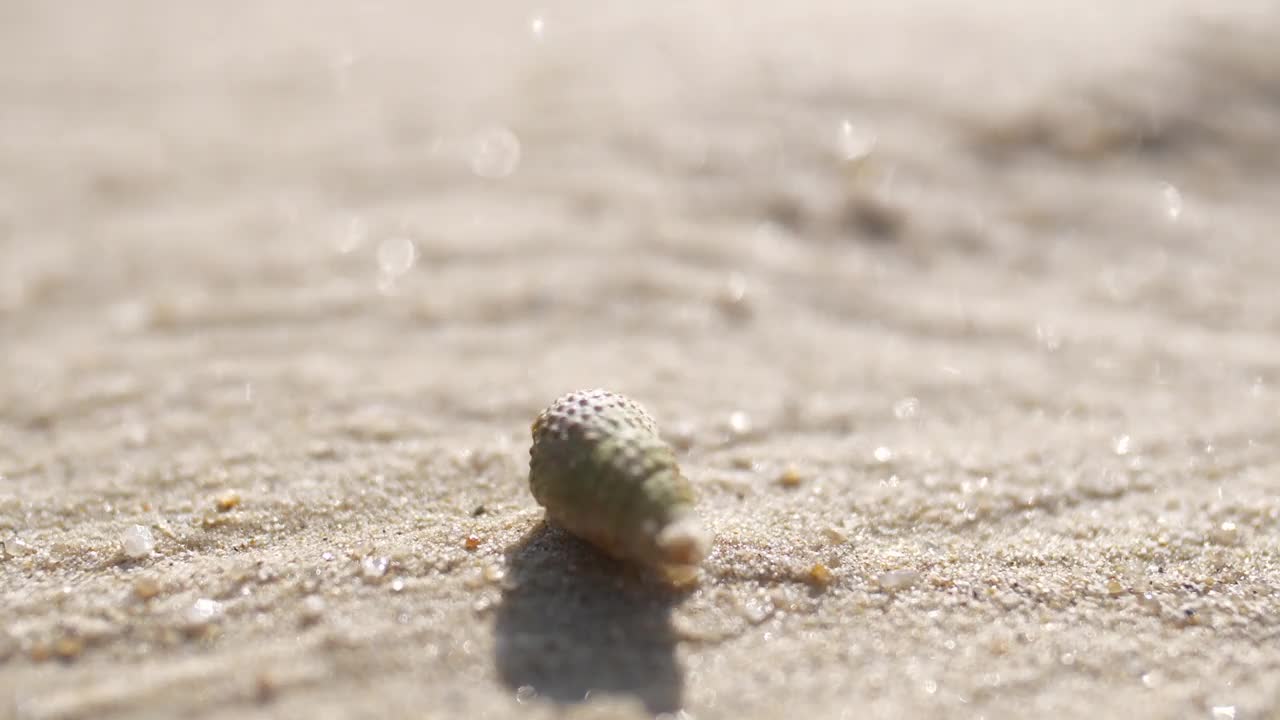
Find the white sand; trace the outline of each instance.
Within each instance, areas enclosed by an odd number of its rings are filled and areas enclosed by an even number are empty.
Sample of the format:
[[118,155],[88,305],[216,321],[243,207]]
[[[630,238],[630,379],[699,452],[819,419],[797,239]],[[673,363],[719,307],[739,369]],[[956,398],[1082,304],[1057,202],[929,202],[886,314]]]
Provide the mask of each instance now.
[[[1101,3],[817,3],[696,3],[696,9],[583,11],[581,3],[497,3],[462,12],[447,3],[11,2],[0,5],[0,685],[0,718],[630,717],[683,712],[693,718],[1262,718],[1280,715],[1280,438],[1276,435],[1280,300],[1277,208],[1280,22],[1259,3],[1151,2],[1120,10]],[[672,592],[545,527],[525,484],[528,422],[560,392],[601,385],[648,406],[679,451],[718,539],[696,590]]]

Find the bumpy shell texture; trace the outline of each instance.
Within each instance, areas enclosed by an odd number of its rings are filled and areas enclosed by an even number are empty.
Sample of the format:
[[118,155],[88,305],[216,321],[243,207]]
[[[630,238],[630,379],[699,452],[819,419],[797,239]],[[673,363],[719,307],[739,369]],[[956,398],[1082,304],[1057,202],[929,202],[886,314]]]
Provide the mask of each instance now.
[[529,484],[536,501],[546,509],[547,519],[620,559],[634,561],[675,576],[691,572],[707,554],[711,541],[694,511],[694,489],[679,470],[673,451],[659,436],[655,422],[638,404],[623,396],[604,390],[589,390],[566,394],[541,413],[533,423]]

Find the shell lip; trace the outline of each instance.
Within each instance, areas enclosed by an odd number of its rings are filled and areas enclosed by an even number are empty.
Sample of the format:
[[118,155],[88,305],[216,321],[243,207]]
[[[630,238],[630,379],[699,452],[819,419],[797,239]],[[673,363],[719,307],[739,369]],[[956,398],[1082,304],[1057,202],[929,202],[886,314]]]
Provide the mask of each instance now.
[[674,567],[697,567],[709,552],[712,538],[697,516],[690,511],[679,516],[660,531],[655,539],[663,565]]

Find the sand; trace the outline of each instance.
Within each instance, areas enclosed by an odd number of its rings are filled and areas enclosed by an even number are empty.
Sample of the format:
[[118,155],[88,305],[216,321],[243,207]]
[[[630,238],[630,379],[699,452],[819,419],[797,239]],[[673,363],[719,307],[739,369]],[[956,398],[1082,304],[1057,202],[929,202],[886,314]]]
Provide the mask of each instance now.
[[[1126,8],[1065,2],[702,3],[586,11],[581,4],[200,2],[47,3],[12,0],[0,9],[0,718],[638,718],[1260,718],[1280,716],[1280,439],[1276,433],[1280,346],[1280,251],[1276,248],[1280,22],[1264,3],[1149,2]],[[697,587],[674,590],[544,525],[526,484],[529,422],[561,392],[594,386],[625,393],[649,408],[700,492],[700,511],[717,539]]]

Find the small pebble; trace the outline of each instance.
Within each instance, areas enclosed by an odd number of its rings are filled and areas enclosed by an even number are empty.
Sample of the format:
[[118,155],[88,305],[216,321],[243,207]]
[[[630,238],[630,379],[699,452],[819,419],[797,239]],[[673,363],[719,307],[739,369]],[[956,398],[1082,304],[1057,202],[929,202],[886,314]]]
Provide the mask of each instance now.
[[907,397],[900,400],[893,405],[893,413],[896,418],[900,420],[909,420],[913,418],[918,414],[920,401],[914,397]]
[[261,705],[269,702],[278,694],[279,684],[274,675],[267,671],[262,671],[257,676],[255,682],[255,698]]
[[808,574],[808,579],[814,586],[825,587],[831,583],[834,578],[833,574],[829,568],[824,564],[818,563],[811,567]]
[[227,512],[238,507],[241,503],[241,497],[237,491],[233,490],[229,490],[219,495],[216,499],[216,507],[219,512]]
[[473,590],[477,590],[484,587],[488,582],[481,568],[472,568],[463,575],[462,582],[467,589]]
[[736,436],[743,436],[749,434],[753,427],[751,419],[749,415],[742,411],[737,411],[730,414],[728,421],[728,429]]
[[375,581],[383,577],[387,572],[389,565],[389,559],[384,556],[367,556],[362,560],[361,567],[361,571],[362,575],[366,581]]
[[155,541],[150,528],[142,525],[132,525],[123,532],[121,542],[122,550],[126,556],[132,559],[139,559],[147,557],[152,553],[155,547]]
[[773,616],[776,612],[776,608],[771,600],[767,599],[759,600],[752,600],[745,603],[741,608],[742,617],[749,623],[753,625],[759,625]]
[[334,447],[330,443],[323,441],[315,441],[310,444],[307,449],[308,456],[314,459],[330,459],[337,456],[337,452]]
[[828,526],[822,530],[824,537],[832,544],[838,545],[843,544],[848,541],[848,535],[842,530],[833,526]]
[[1132,445],[1132,441],[1129,435],[1120,435],[1113,438],[1112,449],[1118,455],[1126,455],[1130,452]]
[[479,548],[482,541],[477,535],[469,535],[465,538],[464,545],[468,551],[473,551]]
[[743,320],[749,318],[752,314],[752,305],[747,295],[747,285],[745,277],[741,274],[736,272],[730,274],[726,282],[717,295],[716,304],[726,317],[737,320]]
[[133,585],[133,593],[135,597],[141,600],[149,600],[159,595],[161,589],[159,583],[155,578],[145,576],[137,579]]
[[920,580],[920,573],[912,570],[896,570],[883,573],[878,576],[876,581],[880,588],[890,592],[894,592],[911,588]]
[[3,542],[3,555],[7,557],[20,557],[34,554],[37,552],[35,547],[20,538],[14,537]]
[[802,484],[804,478],[799,471],[794,468],[787,468],[782,472],[778,478],[778,483],[784,487],[789,488],[795,488]]
[[191,629],[200,629],[219,619],[223,611],[223,604],[208,598],[199,598],[184,613],[183,618],[187,626]]
[[489,564],[484,567],[483,572],[483,576],[485,580],[491,583],[496,583],[501,581],[505,576],[505,571],[500,567],[493,564]]
[[686,451],[693,447],[696,439],[697,429],[695,425],[689,421],[677,422],[668,430],[663,433],[663,437],[675,448],[682,451]]
[[79,656],[84,650],[84,645],[82,641],[76,638],[70,637],[62,637],[56,641],[53,647],[53,653],[63,660],[72,660]]
[[1107,583],[1107,591],[1109,595],[1115,596],[1121,594],[1124,590],[1122,585],[1117,579],[1110,579]]
[[301,620],[304,625],[309,625],[317,622],[324,616],[326,609],[326,603],[319,595],[310,595],[303,599],[301,606]]
[[1219,545],[1232,546],[1238,544],[1240,537],[1239,528],[1234,522],[1226,521],[1210,530],[1209,537],[1212,542]]
[[52,657],[53,651],[51,647],[47,642],[41,641],[37,641],[29,648],[29,656],[32,661],[37,663],[46,661]]

